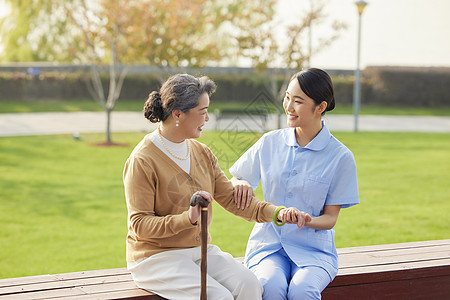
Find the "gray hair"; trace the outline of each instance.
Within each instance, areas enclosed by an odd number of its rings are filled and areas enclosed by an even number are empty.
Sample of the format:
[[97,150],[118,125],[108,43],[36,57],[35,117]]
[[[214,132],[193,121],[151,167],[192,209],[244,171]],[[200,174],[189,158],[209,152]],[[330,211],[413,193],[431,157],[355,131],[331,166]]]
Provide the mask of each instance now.
[[177,74],[168,78],[161,87],[159,92],[155,91],[151,92],[144,106],[144,116],[152,122],[154,123],[166,120],[173,110],[179,110],[183,112],[187,112],[198,105],[200,96],[205,92],[210,96],[216,91],[216,85],[212,80],[205,76],[198,78],[188,74]]

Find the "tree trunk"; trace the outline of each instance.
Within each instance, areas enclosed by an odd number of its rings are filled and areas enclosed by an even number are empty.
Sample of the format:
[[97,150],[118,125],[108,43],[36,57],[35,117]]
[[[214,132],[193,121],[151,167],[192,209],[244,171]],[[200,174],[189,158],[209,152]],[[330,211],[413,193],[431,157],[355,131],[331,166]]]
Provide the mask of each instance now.
[[276,119],[277,125],[277,129],[281,129],[281,110],[278,106],[277,108],[277,112]]
[[106,111],[107,116],[106,133],[106,141],[107,143],[111,143],[112,142],[111,137],[111,127],[110,129],[111,121],[111,115],[112,109],[107,108]]
[[272,103],[275,103],[276,113],[276,129],[280,129],[281,127],[281,111],[279,103],[279,101],[277,101],[278,95],[279,97],[279,92],[277,84],[277,80],[275,75],[272,75],[271,78],[271,91],[272,97],[276,100]]

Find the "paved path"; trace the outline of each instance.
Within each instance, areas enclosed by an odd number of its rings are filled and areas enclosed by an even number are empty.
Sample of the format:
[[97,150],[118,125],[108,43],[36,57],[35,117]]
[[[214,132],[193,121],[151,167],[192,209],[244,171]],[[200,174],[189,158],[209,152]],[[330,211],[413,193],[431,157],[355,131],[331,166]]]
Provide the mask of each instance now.
[[[63,112],[61,113],[34,113],[0,114],[0,136],[43,135],[52,134],[106,132],[106,112]],[[433,132],[450,133],[450,117],[406,116],[386,116],[360,115],[359,120],[359,131]],[[157,126],[144,119],[141,112],[112,112],[111,132],[131,132],[138,131],[147,132],[153,130]],[[259,120],[240,116],[233,119],[222,120],[219,124],[219,130],[254,130],[259,131],[263,129],[270,130],[276,128],[276,115],[271,115],[265,124],[261,124]],[[350,115],[337,115],[329,114],[324,117],[331,131],[352,131],[354,126],[354,117]],[[206,130],[216,129],[214,114],[210,114],[210,121],[205,125]],[[286,125],[285,116],[281,117],[282,128]]]

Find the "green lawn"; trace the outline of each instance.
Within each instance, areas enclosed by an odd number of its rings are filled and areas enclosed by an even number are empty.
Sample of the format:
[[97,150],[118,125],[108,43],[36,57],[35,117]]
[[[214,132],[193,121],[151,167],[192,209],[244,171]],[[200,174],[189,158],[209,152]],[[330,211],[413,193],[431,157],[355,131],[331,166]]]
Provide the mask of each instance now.
[[[84,100],[64,101],[49,100],[23,101],[0,101],[0,113],[21,113],[44,112],[66,112],[89,111],[104,111],[100,104],[99,104],[93,100],[82,99]],[[125,101],[118,101],[114,109],[116,111],[142,111],[145,100],[129,100]],[[240,108],[245,107],[249,104],[233,102],[229,103],[223,103],[211,102],[209,111],[212,112],[217,108]]]
[[[95,100],[83,99],[82,100],[64,101],[49,100],[23,101],[0,101],[0,113],[18,113],[41,112],[63,112],[86,111],[102,111],[102,108]],[[367,106],[363,104],[360,110],[360,114],[373,115],[417,115],[440,116],[450,116],[450,107],[446,108],[425,108],[395,107]],[[119,100],[116,104],[114,111],[141,111],[145,102],[143,98],[142,100]],[[213,96],[209,111],[212,112],[217,108],[245,108],[250,104],[235,102],[225,103],[215,102]],[[331,113],[336,114],[353,114],[353,106],[347,106],[337,105],[336,109]],[[272,112],[276,111],[272,107]]]
[[[0,278],[42,274],[68,272],[125,266],[126,209],[122,183],[122,171],[124,163],[134,146],[142,137],[144,133],[114,133],[113,141],[130,144],[125,147],[100,147],[93,144],[103,141],[104,134],[85,134],[82,141],[75,140],[69,135],[18,137],[0,137]],[[334,134],[353,151],[357,162],[361,204],[342,211],[336,229],[336,245],[342,247],[450,238],[450,134],[400,133],[339,133]],[[210,230],[215,244],[237,256],[242,256],[252,225],[224,211],[215,204],[213,225]],[[222,167],[225,171],[248,146],[257,139],[259,135],[253,133],[239,134],[209,131],[204,133],[200,140],[209,145],[218,157]],[[256,194],[262,199],[260,190]]]

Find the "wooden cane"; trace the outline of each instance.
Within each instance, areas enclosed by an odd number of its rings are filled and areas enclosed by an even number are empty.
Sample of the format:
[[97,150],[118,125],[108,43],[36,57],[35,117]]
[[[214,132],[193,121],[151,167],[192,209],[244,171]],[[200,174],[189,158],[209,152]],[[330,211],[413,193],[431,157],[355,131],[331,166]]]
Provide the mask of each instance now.
[[207,300],[207,288],[206,284],[207,272],[207,251],[208,229],[207,227],[208,223],[208,208],[209,202],[200,195],[193,195],[190,201],[190,206],[196,206],[198,203],[202,207],[201,212],[201,272],[201,291],[200,300]]
[[202,207],[201,214],[201,295],[200,299],[202,300],[206,300],[207,298],[206,280],[207,276],[207,248],[208,230],[207,226],[208,212],[208,208],[206,207]]

